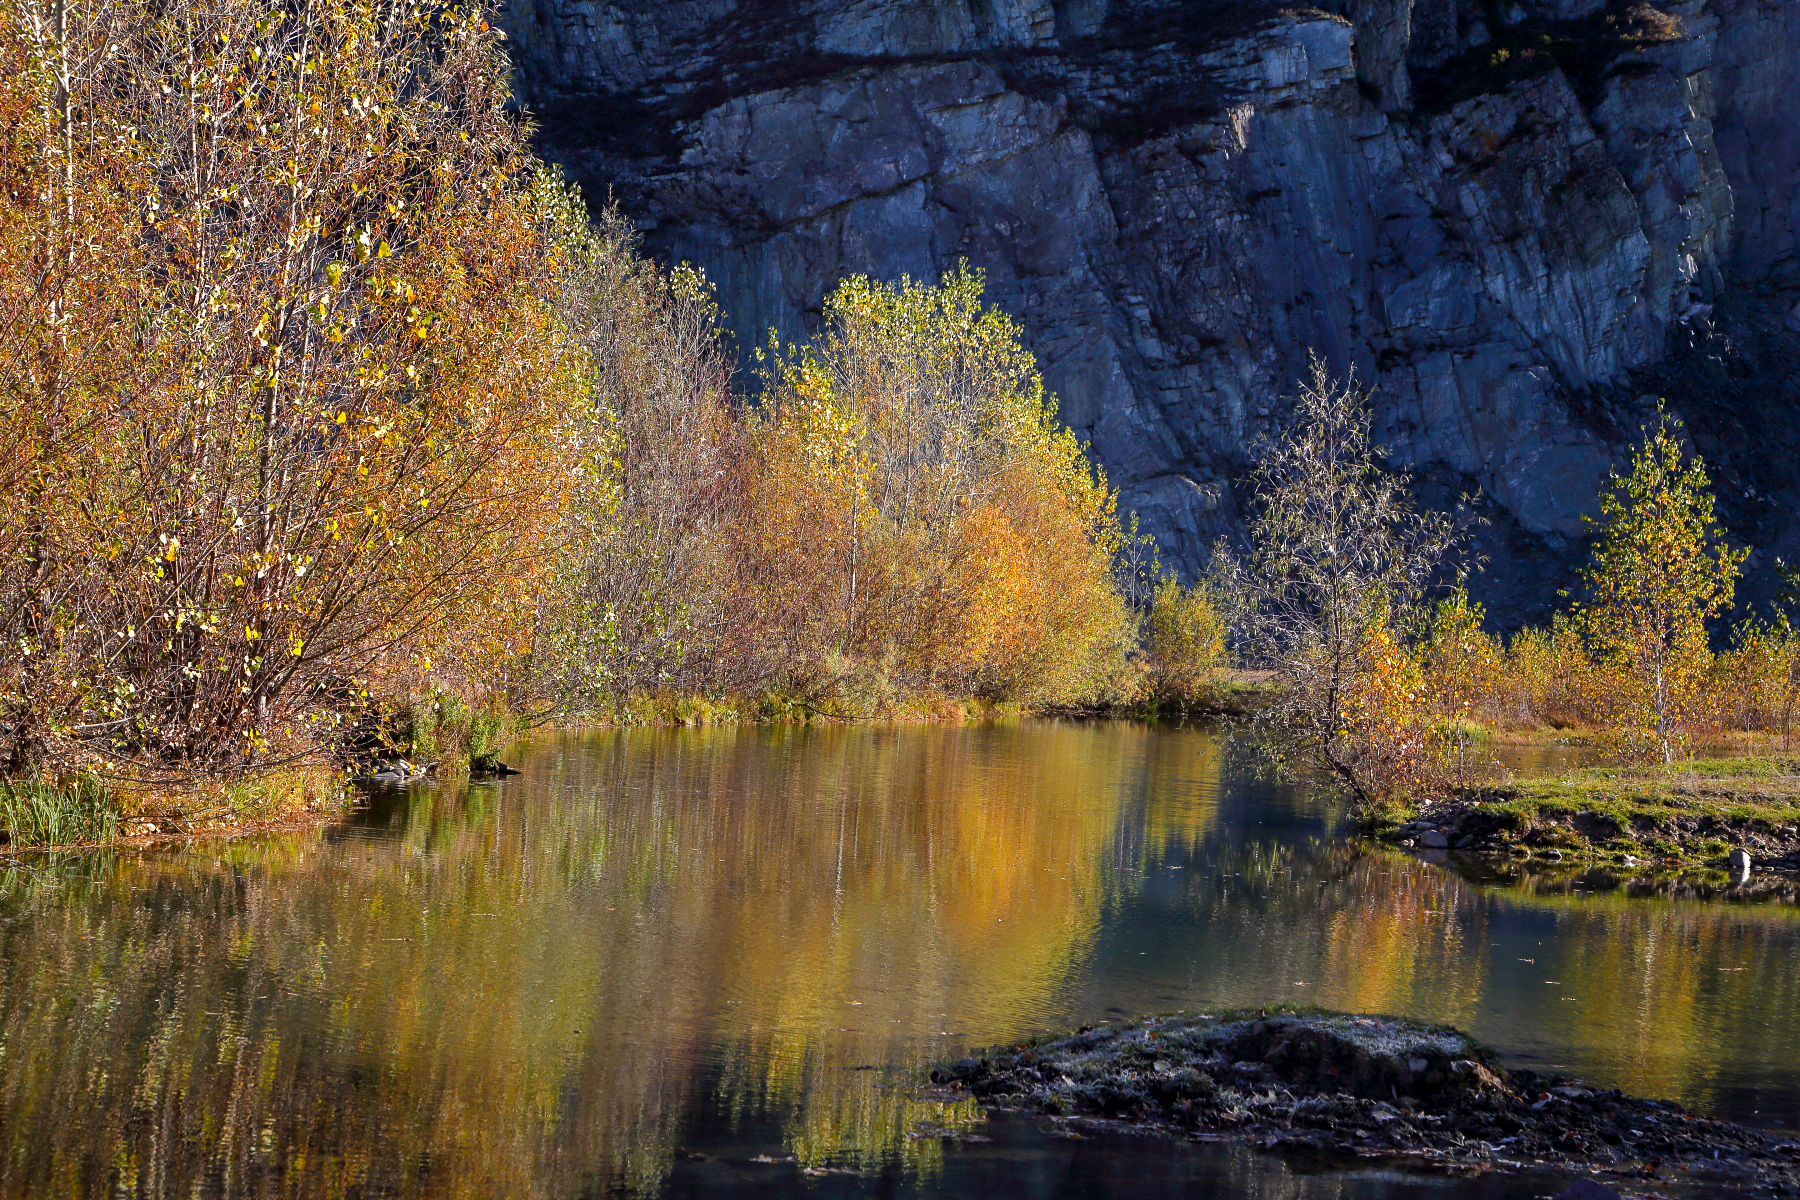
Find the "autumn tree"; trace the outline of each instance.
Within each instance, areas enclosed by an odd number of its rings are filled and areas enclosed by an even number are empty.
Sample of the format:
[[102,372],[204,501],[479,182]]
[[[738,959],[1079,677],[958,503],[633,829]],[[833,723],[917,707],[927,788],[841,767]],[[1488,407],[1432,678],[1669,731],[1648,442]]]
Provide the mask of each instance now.
[[532,587],[572,476],[570,427],[587,419],[583,358],[555,313],[556,214],[544,211],[523,129],[508,109],[508,69],[498,34],[473,10],[438,3],[308,0],[272,8],[255,0],[16,0],[0,10],[0,103],[7,111],[0,210],[1,517],[5,654],[0,659],[0,720],[13,773],[88,764],[109,773],[168,780],[266,765],[330,744],[332,723],[373,688],[402,688],[447,656],[465,680],[517,656],[532,633]]
[[829,697],[857,676],[915,692],[987,695],[1038,702],[1070,702],[1104,694],[1122,668],[1132,620],[1112,580],[1112,557],[1121,537],[1112,494],[1072,434],[1055,421],[1055,407],[1013,321],[981,301],[983,278],[964,265],[934,284],[849,278],[826,301],[823,331],[805,346],[769,348],[762,407],[751,434],[753,462],[734,551],[744,599],[737,643],[745,658],[789,669],[798,688]]
[[1432,714],[1412,647],[1426,622],[1425,600],[1458,540],[1448,517],[1415,509],[1408,496],[1406,475],[1385,469],[1371,440],[1368,401],[1351,379],[1334,380],[1317,358],[1294,403],[1288,432],[1267,446],[1254,473],[1255,501],[1244,554],[1219,550],[1217,576],[1248,664],[1273,671],[1278,687],[1274,700],[1257,718],[1257,731],[1277,761],[1321,773],[1341,785],[1362,805],[1417,783],[1430,751]]
[[744,428],[731,391],[730,349],[711,286],[698,270],[684,264],[667,270],[638,253],[638,239],[625,216],[609,207],[591,225],[572,215],[562,257],[560,312],[587,353],[596,417],[579,431],[590,443],[564,519],[556,563],[546,584],[535,662],[545,697],[567,708],[603,711],[636,692],[719,692],[743,681],[722,649],[732,592],[727,523],[736,519]]
[[1655,425],[1646,429],[1625,476],[1614,471],[1600,499],[1599,537],[1582,577],[1583,595],[1574,608],[1574,623],[1597,662],[1618,672],[1613,717],[1627,729],[1647,736],[1665,761],[1671,760],[1684,721],[1711,660],[1706,621],[1729,607],[1740,568],[1749,550],[1728,547],[1715,517],[1708,477],[1701,459],[1683,449],[1679,423],[1659,408]]

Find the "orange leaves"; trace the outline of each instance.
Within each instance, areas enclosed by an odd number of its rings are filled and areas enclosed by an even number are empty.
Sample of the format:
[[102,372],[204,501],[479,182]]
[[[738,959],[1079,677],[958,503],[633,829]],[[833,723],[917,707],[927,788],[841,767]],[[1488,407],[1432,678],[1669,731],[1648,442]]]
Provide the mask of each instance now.
[[[361,691],[347,681],[382,671],[394,645],[428,637],[517,646],[532,620],[517,598],[540,569],[570,484],[565,415],[583,405],[582,359],[554,312],[543,209],[519,165],[531,162],[520,128],[504,110],[506,65],[495,35],[441,36],[450,11],[436,5],[381,12],[349,0],[319,0],[277,11],[243,0],[183,0],[71,10],[71,43],[114,48],[81,61],[68,113],[88,127],[60,159],[9,143],[7,161],[38,173],[59,203],[0,223],[9,241],[41,246],[35,275],[0,273],[0,302],[17,308],[1,350],[8,363],[44,362],[18,416],[27,455],[43,463],[27,504],[0,529],[10,607],[73,629],[70,687],[7,670],[0,691],[41,727],[105,731],[63,744],[66,754],[108,756],[120,770],[178,774],[242,763],[243,745],[273,756],[312,750],[319,709]],[[82,334],[29,341],[74,288],[87,290]],[[53,253],[72,237],[113,247],[92,263]],[[4,30],[0,50],[24,60],[61,58]],[[78,403],[93,419],[67,422]]]
[[826,303],[826,330],[807,347],[776,351],[768,368],[764,416],[754,423],[743,532],[737,541],[745,616],[759,654],[775,650],[764,671],[790,671],[829,696],[846,664],[873,664],[911,693],[970,693],[1031,701],[1070,702],[1094,696],[1120,671],[1129,616],[1110,579],[1110,552],[1118,537],[1110,492],[1091,473],[1078,443],[1056,424],[1033,362],[1006,316],[981,305],[982,278],[964,266],[936,284],[847,279]]
[[1350,744],[1345,751],[1354,754],[1369,793],[1381,797],[1417,795],[1440,788],[1444,784],[1447,719],[1440,706],[1438,694],[1415,653],[1400,643],[1389,626],[1376,625],[1358,651],[1361,669],[1351,675],[1351,682],[1342,699],[1340,739]]
[[619,705],[633,692],[677,686],[788,694],[841,715],[878,713],[901,698],[951,694],[1050,702],[1088,699],[1122,672],[1130,618],[1110,579],[1110,549],[1118,540],[1110,492],[1088,472],[1080,446],[1055,425],[1034,368],[1006,317],[980,306],[980,277],[960,270],[937,286],[849,280],[828,302],[828,328],[808,347],[775,348],[757,409],[732,412],[724,388],[712,296],[698,275],[638,264],[609,216],[591,245],[570,251],[581,275],[581,322],[597,366],[597,391],[616,415],[617,461],[597,465],[596,478],[618,480],[619,515],[581,522],[601,535],[598,547],[571,547],[568,610],[549,621],[543,658],[565,688]]

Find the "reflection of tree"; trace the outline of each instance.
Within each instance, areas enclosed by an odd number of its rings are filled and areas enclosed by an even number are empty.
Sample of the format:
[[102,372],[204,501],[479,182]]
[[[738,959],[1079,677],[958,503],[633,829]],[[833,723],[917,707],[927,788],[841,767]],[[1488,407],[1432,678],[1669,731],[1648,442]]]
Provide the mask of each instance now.
[[[1791,1080],[1791,1038],[1800,1021],[1800,986],[1789,967],[1800,944],[1800,915],[1791,904],[1750,905],[1573,892],[1543,887],[1528,877],[1488,886],[1404,855],[1341,843],[1320,850],[1311,870],[1265,879],[1255,900],[1235,907],[1262,915],[1262,937],[1307,946],[1311,928],[1319,928],[1317,1003],[1354,1011],[1382,1011],[1456,1024],[1499,1045],[1533,1053],[1596,1082],[1716,1112],[1731,1105],[1726,1087],[1769,1089],[1773,1080]],[[1537,961],[1516,966],[1490,943],[1509,928],[1534,931],[1521,951]],[[1306,954],[1289,952],[1287,961],[1302,970]],[[1280,994],[1266,974],[1264,997]]]
[[1218,825],[1222,775],[1228,744],[1224,738],[1164,733],[1148,740],[1143,753],[1131,772],[1130,786],[1134,809],[1119,838],[1119,859],[1139,871],[1154,861],[1182,856],[1201,846]]
[[[1221,826],[1191,852],[1177,902],[1195,931],[1176,940],[1175,950],[1192,960],[1191,1003],[1224,1007],[1259,1006],[1275,1002],[1319,1004],[1335,1008],[1414,1015],[1467,1023],[1482,992],[1479,914],[1458,904],[1454,877],[1406,857],[1369,851],[1360,844],[1316,837],[1256,836],[1242,827]],[[1147,1011],[1171,1007],[1163,997],[1149,997],[1127,1007]],[[1118,924],[1131,929],[1132,912]]]
[[[1732,1102],[1737,1087],[1787,1078],[1800,1001],[1793,971],[1800,920],[1793,907],[1560,895],[1532,882],[1483,884],[1395,852],[1256,826],[1312,802],[1247,783],[1207,735],[1115,724],[985,729],[766,729],[571,736],[541,743],[521,784],[413,796],[358,830],[197,847],[178,854],[69,858],[39,874],[6,872],[0,902],[0,1195],[138,1193],[547,1195],[654,1188],[696,1116],[778,1130],[807,1165],[938,1167],[939,1144],[904,1136],[927,1111],[863,1065],[911,1065],[1095,1016],[1109,1006],[1162,1010],[1169,987],[1209,1006],[1294,1000],[1455,1022],[1504,1047],[1532,1051],[1603,1083],[1701,1105]],[[1490,944],[1525,930],[1546,945],[1527,969]],[[1130,954],[1080,996],[1083,961]]]
[[[897,1155],[930,1171],[937,1144],[904,1138],[920,1110],[859,1065],[923,1062],[970,1030],[1005,1038],[1055,1023],[1071,971],[1091,946],[1125,778],[1142,757],[1146,731],[1108,726],[1029,730],[861,729],[637,733],[552,739],[534,757],[525,786],[415,796],[364,835],[341,832],[130,858],[59,888],[8,897],[0,951],[0,1193],[97,1192],[113,1184],[160,1195],[216,1185],[234,1193],[521,1195],[656,1184],[695,1103],[776,1116],[805,1161],[863,1163]],[[698,1079],[721,1080],[719,1097],[691,1095]]]
[[1327,949],[1320,988],[1334,1007],[1355,1011],[1426,1015],[1433,1019],[1468,1028],[1484,994],[1485,914],[1464,900],[1454,878],[1403,857],[1368,853],[1349,846],[1335,848],[1326,857],[1332,890]]
[[[1385,1012],[1456,1024],[1502,1048],[1626,1090],[1747,1117],[1758,1103],[1800,1108],[1800,1093],[1778,1102],[1774,1090],[1795,1087],[1790,1042],[1800,1023],[1800,986],[1789,966],[1800,951],[1800,913],[1789,903],[1743,904],[1559,892],[1527,879],[1485,882],[1363,842],[1259,835],[1252,824],[1228,819],[1193,839],[1143,837],[1148,874],[1185,859],[1185,871],[1163,873],[1160,889],[1139,888],[1107,927],[1107,942],[1120,944],[1119,968],[1096,981],[1076,1009],[1087,1019],[1111,1005],[1133,1012],[1173,1009],[1172,986],[1189,1005],[1239,1007],[1286,1001],[1354,1011]],[[1138,982],[1145,947],[1165,957],[1159,969]],[[1154,810],[1144,815],[1145,830],[1159,825]]]
[[1794,1029],[1800,1026],[1800,983],[1791,967],[1800,948],[1800,912],[1789,902],[1750,905],[1717,901],[1632,898],[1621,894],[1579,895],[1537,888],[1528,880],[1490,894],[1490,903],[1542,914],[1554,921],[1556,956],[1551,962],[1564,986],[1555,990],[1579,999],[1558,1015],[1559,1051],[1575,1071],[1644,1095],[1671,1098],[1713,1112],[1737,1107],[1729,1091],[1761,1086],[1770,1100],[1767,1077],[1751,1078],[1745,1067],[1782,1070],[1790,1092],[1782,1103],[1790,1112],[1800,1104],[1791,1073]]

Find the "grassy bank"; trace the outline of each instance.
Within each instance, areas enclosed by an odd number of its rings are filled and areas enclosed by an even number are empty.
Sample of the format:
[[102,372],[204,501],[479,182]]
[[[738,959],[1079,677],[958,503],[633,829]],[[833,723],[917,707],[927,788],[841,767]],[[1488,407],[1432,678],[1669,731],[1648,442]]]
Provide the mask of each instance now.
[[1374,823],[1382,836],[1416,848],[1609,862],[1629,866],[1706,866],[1727,869],[1731,850],[1744,849],[1758,869],[1800,870],[1800,759],[1760,756],[1686,760],[1672,763],[1579,768],[1539,778],[1473,786],[1445,799],[1385,812]]
[[93,776],[75,776],[56,782],[0,783],[0,851],[10,851],[99,846],[122,842],[225,835],[339,816],[350,807],[351,793],[341,773],[326,767],[284,769],[241,780],[159,788],[111,783]]

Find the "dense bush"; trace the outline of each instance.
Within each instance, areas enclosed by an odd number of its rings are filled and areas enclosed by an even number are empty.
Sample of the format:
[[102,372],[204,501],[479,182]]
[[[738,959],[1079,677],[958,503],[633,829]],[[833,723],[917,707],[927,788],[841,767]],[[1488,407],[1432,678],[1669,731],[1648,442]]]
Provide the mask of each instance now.
[[385,6],[353,0],[175,0],[84,6],[21,0],[0,10],[0,422],[8,441],[0,457],[0,755],[13,776],[70,764],[168,782],[286,761],[331,743],[333,724],[371,692],[403,692],[439,664],[468,686],[527,647],[536,583],[573,475],[570,428],[584,420],[586,381],[549,283],[557,245],[522,129],[507,110],[508,69],[497,34],[474,12],[439,4]]
[[1161,706],[1181,711],[1203,707],[1212,701],[1229,659],[1226,647],[1227,623],[1224,613],[1207,586],[1183,587],[1172,575],[1162,579],[1152,593],[1145,640],[1149,688],[1153,699]]
[[849,279],[826,302],[824,331],[805,347],[770,347],[761,406],[750,422],[744,517],[735,526],[731,553],[742,602],[733,645],[766,678],[828,700],[847,670],[874,668],[905,692],[970,694],[1035,703],[1077,703],[1123,688],[1133,620],[1112,579],[1112,557],[1121,542],[1113,495],[1055,412],[1016,326],[1001,312],[981,306],[981,276],[961,268],[934,285]]
[[572,706],[620,715],[672,715],[685,696],[706,695],[740,713],[796,712],[863,718],[936,697],[974,697],[1029,704],[1076,704],[1131,695],[1135,616],[1114,584],[1111,559],[1122,543],[1112,494],[1055,414],[1015,325],[982,302],[980,274],[961,268],[935,284],[847,279],[827,300],[823,330],[806,345],[768,347],[755,403],[733,397],[716,307],[704,280],[686,267],[666,272],[636,257],[623,221],[607,216],[578,255],[580,283],[571,289],[576,328],[592,349],[596,396],[612,422],[613,460],[571,512],[571,529],[536,661],[545,688]]

